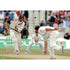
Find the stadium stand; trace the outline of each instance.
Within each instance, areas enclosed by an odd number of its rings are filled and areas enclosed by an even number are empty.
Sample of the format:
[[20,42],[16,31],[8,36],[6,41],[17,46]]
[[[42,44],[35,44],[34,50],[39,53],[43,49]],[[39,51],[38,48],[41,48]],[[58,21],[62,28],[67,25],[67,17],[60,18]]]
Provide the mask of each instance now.
[[[34,11],[25,11],[21,10],[17,11],[6,11],[2,10],[4,11],[0,11],[0,27],[1,25],[3,28],[4,23],[3,25],[4,21],[5,18],[9,19],[10,22],[7,22],[10,24],[11,22],[12,24],[14,19],[18,19],[18,17],[20,14],[24,14],[25,15],[27,19],[29,24],[29,29],[28,27],[29,33],[29,38],[34,32],[34,27],[37,25],[39,25],[41,20],[43,20],[46,26],[47,25],[51,25],[55,27],[59,27],[60,31],[61,29],[60,36],[60,37],[64,37],[64,34],[67,32],[69,32],[69,30],[65,28],[67,28],[66,23],[68,24],[69,25],[68,28],[70,28],[70,24],[70,23],[67,22],[66,21],[66,18],[69,17],[69,22],[70,22],[70,11],[36,11],[38,10]],[[0,36],[2,36],[4,35],[0,33]],[[48,15],[45,14],[46,12],[47,14]],[[46,17],[48,18],[45,18]],[[47,20],[46,21],[46,19],[47,19]],[[65,33],[65,31],[66,31],[66,32]]]

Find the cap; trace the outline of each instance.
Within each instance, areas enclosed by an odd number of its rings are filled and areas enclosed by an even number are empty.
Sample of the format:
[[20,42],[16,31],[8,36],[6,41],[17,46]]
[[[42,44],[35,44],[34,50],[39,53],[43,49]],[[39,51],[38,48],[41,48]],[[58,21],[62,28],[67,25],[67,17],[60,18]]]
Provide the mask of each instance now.
[[20,16],[19,14],[19,18],[24,18],[24,15],[22,13]]

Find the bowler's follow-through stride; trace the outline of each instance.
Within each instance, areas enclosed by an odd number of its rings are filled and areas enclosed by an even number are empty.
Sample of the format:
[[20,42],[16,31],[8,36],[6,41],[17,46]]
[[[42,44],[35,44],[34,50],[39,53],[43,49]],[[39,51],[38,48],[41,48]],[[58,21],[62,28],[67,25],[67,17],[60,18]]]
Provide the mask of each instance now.
[[56,45],[56,39],[58,38],[59,34],[58,29],[53,27],[48,26],[44,26],[39,28],[39,26],[36,26],[35,29],[38,33],[39,31],[39,34],[43,37],[45,44],[45,49],[44,54],[46,54],[47,50],[46,52],[47,48],[47,40],[49,37],[49,45],[48,50],[50,55],[50,59],[55,59],[54,50],[55,49],[60,51],[62,55],[63,53],[63,47]]

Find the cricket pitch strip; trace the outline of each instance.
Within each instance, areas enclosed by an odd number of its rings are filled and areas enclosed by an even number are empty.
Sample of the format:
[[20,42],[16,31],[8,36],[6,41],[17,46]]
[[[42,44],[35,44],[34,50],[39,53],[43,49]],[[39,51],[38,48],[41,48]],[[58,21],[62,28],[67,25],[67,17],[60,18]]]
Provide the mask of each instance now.
[[[51,57],[48,55],[18,55],[12,54],[8,54],[2,55],[4,54],[1,55],[0,53],[0,56],[7,57],[12,57],[16,58],[20,58],[24,59],[22,58],[29,59],[49,59]],[[56,55],[56,59],[54,60],[59,59],[70,59],[70,57],[68,56],[60,56]]]

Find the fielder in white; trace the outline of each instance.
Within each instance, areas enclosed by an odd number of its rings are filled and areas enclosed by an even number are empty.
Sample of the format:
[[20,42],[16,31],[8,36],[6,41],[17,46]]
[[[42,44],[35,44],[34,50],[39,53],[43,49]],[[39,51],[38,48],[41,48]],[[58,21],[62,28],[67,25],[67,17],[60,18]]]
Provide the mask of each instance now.
[[19,52],[19,46],[20,48],[23,44],[21,41],[21,32],[20,34],[21,31],[24,27],[25,23],[23,21],[23,15],[20,15],[19,20],[16,22],[11,23],[10,28],[10,36],[12,40],[14,47],[15,52],[18,56]]
[[44,53],[46,54],[47,44],[47,39],[49,39],[49,44],[48,49],[50,56],[51,59],[55,59],[54,49],[58,50],[59,51],[62,53],[63,53],[63,47],[56,45],[56,39],[58,38],[59,34],[58,29],[53,27],[48,26],[44,26],[39,28],[39,26],[36,26],[35,28],[43,38],[45,43],[45,49]]
[[38,34],[38,32],[34,32],[36,33],[32,35],[32,38],[30,43],[28,47],[25,52],[25,54],[27,54],[32,46],[34,44],[39,45],[42,51],[42,54],[44,54],[44,50],[41,40],[41,35]]

